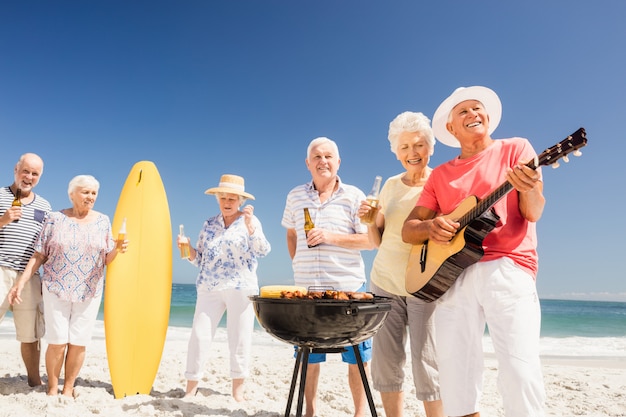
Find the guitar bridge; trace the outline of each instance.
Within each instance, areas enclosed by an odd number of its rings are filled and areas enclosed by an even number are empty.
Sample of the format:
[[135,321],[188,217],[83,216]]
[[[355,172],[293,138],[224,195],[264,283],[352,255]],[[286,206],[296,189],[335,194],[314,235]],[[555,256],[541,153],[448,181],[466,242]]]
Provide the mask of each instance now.
[[421,271],[423,274],[426,268],[427,246],[428,247],[427,243],[423,243],[420,255],[420,263]]

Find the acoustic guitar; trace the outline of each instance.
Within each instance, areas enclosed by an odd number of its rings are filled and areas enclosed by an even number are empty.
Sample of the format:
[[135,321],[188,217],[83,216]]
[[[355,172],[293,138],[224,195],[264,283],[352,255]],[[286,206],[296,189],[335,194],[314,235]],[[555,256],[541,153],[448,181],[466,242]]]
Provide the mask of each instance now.
[[[453,284],[464,269],[479,261],[484,254],[482,243],[487,234],[494,229],[499,219],[492,207],[514,187],[507,181],[491,193],[481,200],[473,196],[468,197],[452,212],[444,217],[453,219],[461,224],[458,231],[448,244],[443,245],[427,241],[420,245],[414,245],[411,250],[405,278],[405,285],[407,292],[427,302],[435,301],[443,295]],[[560,158],[568,163],[568,154],[574,152],[574,156],[580,156],[580,148],[585,146],[587,142],[585,128],[580,128],[565,139],[542,153],[527,164],[530,168],[535,169],[540,166],[551,165],[556,168]]]

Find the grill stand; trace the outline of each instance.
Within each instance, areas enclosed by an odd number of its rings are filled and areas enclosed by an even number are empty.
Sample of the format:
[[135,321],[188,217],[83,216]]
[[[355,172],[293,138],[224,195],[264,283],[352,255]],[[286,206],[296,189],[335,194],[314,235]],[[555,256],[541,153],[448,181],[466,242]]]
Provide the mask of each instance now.
[[[312,348],[308,346],[298,346],[296,360],[287,404],[285,413],[285,417],[289,417],[292,405],[295,388],[298,378],[300,372],[300,380],[297,406],[296,417],[301,417],[304,398],[304,393],[309,355],[312,353],[340,353],[345,351],[345,348]],[[361,356],[357,345],[352,345],[354,352],[371,413],[371,417],[377,417],[377,414]]]

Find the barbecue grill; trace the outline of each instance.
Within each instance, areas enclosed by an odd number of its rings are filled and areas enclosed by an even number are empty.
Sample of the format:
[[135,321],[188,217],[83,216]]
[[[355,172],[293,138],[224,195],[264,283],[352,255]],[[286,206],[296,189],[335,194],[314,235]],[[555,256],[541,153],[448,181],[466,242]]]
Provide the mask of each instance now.
[[265,298],[258,296],[250,296],[259,323],[271,335],[287,343],[297,346],[297,353],[285,416],[289,416],[298,375],[301,372],[296,417],[301,417],[309,353],[339,353],[351,347],[354,351],[371,412],[373,417],[377,415],[361,357],[357,345],[373,336],[383,324],[391,307],[391,300],[385,297],[375,296],[371,299],[359,300]]

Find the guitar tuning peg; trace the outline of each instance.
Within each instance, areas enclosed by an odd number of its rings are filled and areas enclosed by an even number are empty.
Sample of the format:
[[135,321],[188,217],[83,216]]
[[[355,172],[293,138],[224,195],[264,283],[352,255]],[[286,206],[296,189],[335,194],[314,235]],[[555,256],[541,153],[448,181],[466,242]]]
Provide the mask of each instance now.
[[569,161],[569,159],[567,155],[562,158],[565,163],[568,163]]
[[556,169],[561,165],[557,162],[559,161],[555,162],[552,164],[551,165],[553,169]]
[[580,150],[577,150],[573,152],[573,154],[574,156],[579,157],[583,154],[582,153]]

